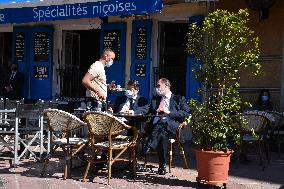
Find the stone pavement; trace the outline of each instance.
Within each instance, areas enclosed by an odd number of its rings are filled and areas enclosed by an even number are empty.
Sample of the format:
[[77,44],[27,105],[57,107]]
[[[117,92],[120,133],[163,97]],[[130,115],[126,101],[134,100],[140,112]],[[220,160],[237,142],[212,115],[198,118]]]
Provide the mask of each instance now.
[[[220,188],[203,185],[198,185],[195,179],[197,175],[195,168],[195,161],[193,149],[187,149],[186,153],[190,160],[190,169],[182,169],[182,161],[176,153],[174,160],[176,167],[172,169],[172,173],[162,176],[156,174],[157,168],[157,159],[155,155],[151,155],[149,159],[149,167],[153,171],[143,172],[138,172],[136,179],[133,179],[127,171],[123,169],[124,165],[119,166],[115,166],[110,185],[107,184],[107,175],[105,171],[100,171],[96,173],[94,171],[89,174],[90,176],[88,182],[82,182],[82,175],[85,168],[81,166],[72,170],[72,179],[63,180],[63,160],[52,159],[48,169],[48,176],[44,178],[39,177],[43,163],[36,162],[32,159],[24,159],[18,167],[14,168],[10,167],[11,157],[7,157],[7,153],[0,155],[0,189],[64,189],[83,189],[94,188],[98,189],[105,188],[117,188],[138,189],[143,188],[147,189],[156,188]],[[263,172],[257,158],[258,157],[250,157],[253,161],[246,165],[240,164],[238,169],[233,159],[230,166],[229,179],[227,184],[227,188],[234,189],[284,189],[284,154],[282,154],[283,158],[280,158],[277,153],[272,153],[272,159],[270,165],[267,166]],[[83,164],[78,161],[74,161],[74,167],[81,165]]]

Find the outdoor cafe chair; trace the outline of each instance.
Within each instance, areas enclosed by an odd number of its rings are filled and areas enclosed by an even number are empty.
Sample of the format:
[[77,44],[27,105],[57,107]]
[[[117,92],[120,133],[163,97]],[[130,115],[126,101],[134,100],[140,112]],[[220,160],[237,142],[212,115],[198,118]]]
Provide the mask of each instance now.
[[[125,123],[116,117],[107,113],[103,112],[86,112],[83,116],[83,120],[87,123],[89,136],[88,142],[91,147],[91,153],[87,159],[88,163],[83,177],[83,181],[85,181],[89,170],[90,166],[96,163],[106,162],[108,171],[108,184],[110,181],[112,170],[112,165],[117,161],[123,161],[127,160],[132,162],[133,174],[136,177],[136,152],[135,154],[137,139],[138,141],[138,133],[136,128],[125,124]],[[104,151],[108,156],[106,160],[102,159],[95,160],[99,152],[100,153]],[[124,136],[119,134],[131,129],[132,129],[134,135],[130,136]],[[129,148],[131,151],[130,157],[126,157],[122,156]],[[115,151],[119,152],[114,155]]]
[[170,138],[169,141],[169,161],[168,159],[169,165],[169,173],[171,173],[171,169],[173,165],[172,163],[173,159],[173,144],[175,144],[176,143],[178,147],[180,156],[183,161],[185,170],[186,169],[190,169],[189,168],[187,160],[184,149],[183,142],[181,139],[182,131],[187,128],[187,124],[188,123],[184,122],[180,124],[176,130],[176,134],[175,138]]
[[245,112],[247,113],[243,113],[243,115],[246,121],[246,124],[240,124],[240,134],[241,136],[239,153],[238,160],[238,165],[240,160],[240,155],[243,151],[245,145],[257,148],[257,150],[260,160],[260,164],[261,166],[264,171],[265,165],[263,161],[263,149],[264,147],[266,153],[266,157],[269,163],[269,144],[267,138],[267,126],[268,126],[270,122],[268,118],[260,114]]
[[284,118],[283,113],[278,112],[274,111],[269,111],[268,113],[274,116],[275,119],[272,125],[270,135],[273,139],[276,135],[276,140],[277,146],[278,154],[280,157],[281,151],[281,145],[284,141],[283,142],[284,130],[283,132],[284,126]]
[[[174,167],[173,162],[173,145],[176,144],[178,148],[179,153],[184,165],[184,169],[189,169],[188,163],[184,149],[183,141],[184,142],[181,137],[183,130],[185,130],[187,126],[187,123],[182,121],[176,130],[176,132],[175,136],[169,138],[168,141],[168,159],[169,173],[171,173],[171,168],[173,168]],[[145,163],[144,161],[145,167],[147,164],[147,154],[143,154],[145,155]],[[148,124],[150,124],[149,122]]]
[[49,160],[57,148],[61,148],[65,154],[64,179],[70,178],[70,174],[71,164],[72,158],[77,156],[82,151],[86,144],[87,140],[83,138],[72,137],[71,133],[75,130],[82,127],[86,126],[85,123],[75,116],[67,112],[61,110],[55,109],[46,109],[42,112],[47,119],[49,130],[49,132],[56,133],[62,137],[55,138],[50,141],[53,145],[53,147],[50,152],[45,159],[44,166],[41,175],[43,177],[46,173]]

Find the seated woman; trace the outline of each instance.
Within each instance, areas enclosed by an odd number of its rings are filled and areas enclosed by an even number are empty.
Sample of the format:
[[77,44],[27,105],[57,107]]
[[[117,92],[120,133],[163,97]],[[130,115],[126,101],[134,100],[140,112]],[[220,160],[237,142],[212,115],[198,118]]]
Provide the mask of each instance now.
[[273,105],[271,101],[270,94],[269,90],[265,89],[263,90],[261,90],[260,94],[259,94],[257,102],[253,105],[253,109],[261,111],[272,111],[274,109]]

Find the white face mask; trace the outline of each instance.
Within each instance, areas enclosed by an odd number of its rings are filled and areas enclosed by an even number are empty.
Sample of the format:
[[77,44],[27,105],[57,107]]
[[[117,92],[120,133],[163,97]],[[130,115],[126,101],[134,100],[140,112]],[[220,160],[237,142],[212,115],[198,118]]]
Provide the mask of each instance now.
[[105,66],[108,67],[109,67],[113,64],[113,60],[111,59],[108,61],[107,61]]
[[127,90],[126,89],[125,94],[127,97],[128,98],[133,98],[133,92],[129,90]]
[[157,95],[162,96],[163,95],[163,91],[159,88],[156,88],[156,91]]

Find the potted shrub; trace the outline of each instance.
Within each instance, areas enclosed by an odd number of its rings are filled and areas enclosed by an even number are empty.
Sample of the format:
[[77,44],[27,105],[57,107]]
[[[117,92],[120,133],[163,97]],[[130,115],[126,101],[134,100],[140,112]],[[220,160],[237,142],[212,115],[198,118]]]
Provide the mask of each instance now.
[[259,50],[258,44],[259,42],[258,38],[254,36],[254,32],[249,29],[247,25],[248,21],[248,10],[239,10],[238,14],[223,10],[218,10],[209,14],[199,27],[195,22],[191,27],[187,35],[188,39],[187,44],[187,52],[196,58],[197,65],[195,70],[193,70],[198,81],[203,85],[199,91],[203,96],[202,103],[192,99],[190,100],[191,114],[188,119],[189,124],[195,137],[195,142],[198,148],[196,150],[197,168],[198,174],[197,181],[213,184],[220,183],[226,184],[228,175],[230,156],[235,145],[239,144],[240,140],[240,134],[237,125],[241,123],[245,124],[245,121],[241,114],[241,108],[242,102],[238,91],[240,74],[239,71],[243,69],[249,69],[250,72],[256,75],[260,72],[260,64],[258,64]]

